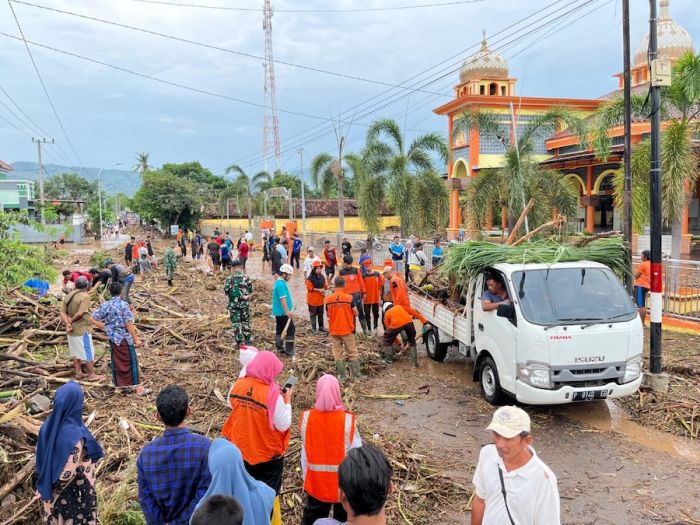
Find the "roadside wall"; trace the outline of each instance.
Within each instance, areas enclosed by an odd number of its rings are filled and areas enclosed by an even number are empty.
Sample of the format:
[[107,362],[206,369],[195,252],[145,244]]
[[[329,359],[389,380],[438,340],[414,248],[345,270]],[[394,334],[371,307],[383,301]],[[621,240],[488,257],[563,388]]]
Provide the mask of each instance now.
[[[214,230],[218,228],[219,231],[227,231],[233,236],[238,235],[248,229],[248,219],[227,219],[223,218],[221,219],[205,219],[200,222],[199,227],[204,235],[212,235]],[[306,233],[319,232],[337,232],[339,229],[339,221],[338,217],[311,217],[306,219]],[[345,217],[345,232],[365,232],[365,229],[359,217]],[[383,230],[394,227],[399,227],[401,219],[397,216],[383,216],[381,219],[381,227]],[[279,231],[282,225],[286,224],[290,220],[281,218],[273,220],[275,230]],[[259,225],[261,219],[253,219],[253,231],[259,238],[260,230]],[[303,234],[301,218],[297,218],[298,231]]]

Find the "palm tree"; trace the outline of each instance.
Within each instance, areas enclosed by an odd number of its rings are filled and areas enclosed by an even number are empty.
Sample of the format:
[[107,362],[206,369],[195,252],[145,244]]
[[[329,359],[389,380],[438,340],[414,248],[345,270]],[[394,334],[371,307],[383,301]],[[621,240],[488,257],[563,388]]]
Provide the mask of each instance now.
[[495,113],[482,111],[465,111],[455,124],[454,135],[465,133],[476,127],[482,136],[494,137],[502,143],[504,152],[504,162],[501,167],[485,170],[472,180],[461,204],[471,227],[481,230],[486,226],[486,218],[492,211],[494,205],[507,217],[511,227],[522,212],[530,198],[534,198],[535,205],[528,214],[528,224],[533,228],[543,224],[551,219],[554,210],[572,220],[576,217],[579,204],[578,190],[558,172],[541,168],[535,157],[535,138],[551,134],[561,122],[565,123],[585,143],[585,129],[581,120],[566,109],[552,108],[527,122],[516,142],[511,140],[511,123]]
[[[311,180],[316,190],[320,193],[323,198],[330,198],[334,189],[337,194],[338,202],[338,210],[340,222],[340,235],[344,234],[344,205],[345,195],[344,188],[347,172],[353,173],[353,180],[359,176],[360,164],[360,159],[355,154],[349,153],[341,156],[341,158],[333,156],[327,153],[320,153],[313,158],[310,167]],[[344,145],[345,137],[339,137],[339,152],[342,152]]]
[[237,165],[231,165],[226,168],[225,173],[227,174],[234,173],[238,175],[233,184],[238,195],[242,194],[247,197],[248,231],[252,231],[252,200],[254,195],[259,189],[262,184],[269,183],[273,177],[268,172],[264,171],[259,172],[250,178],[243,169]]
[[[671,225],[672,235],[672,258],[680,258],[682,224],[681,220],[683,208],[687,205],[691,195],[688,189],[693,188],[698,176],[696,169],[698,159],[692,148],[692,136],[698,131],[697,119],[700,114],[700,56],[687,52],[674,65],[672,86],[662,93],[661,117],[666,123],[661,135],[662,191],[662,215],[665,222]],[[649,188],[650,156],[651,144],[646,139],[634,148],[631,155],[632,193],[632,221],[634,230],[639,233],[650,218]],[[597,111],[592,130],[594,150],[599,159],[608,160],[611,144],[609,130],[623,124],[623,99],[619,97],[612,100]],[[647,120],[649,111],[643,96],[632,96],[633,119]],[[624,197],[624,174],[620,169],[613,179],[615,205],[621,209]]]
[[143,179],[143,174],[148,171],[153,167],[149,165],[149,152],[137,152],[136,159],[137,163],[132,167],[132,171],[136,172],[140,174],[141,182]]
[[[442,162],[446,162],[448,153],[445,141],[439,133],[429,133],[421,135],[408,144],[398,123],[391,119],[378,119],[368,129],[363,159],[364,171],[358,193],[360,208],[370,216],[363,220],[373,227],[373,221],[378,219],[380,205],[386,194],[389,206],[399,214],[403,234],[413,233],[424,234],[430,230],[441,227],[446,214],[448,195],[445,185],[437,172],[434,160],[436,155]],[[377,216],[372,217],[372,210]]]

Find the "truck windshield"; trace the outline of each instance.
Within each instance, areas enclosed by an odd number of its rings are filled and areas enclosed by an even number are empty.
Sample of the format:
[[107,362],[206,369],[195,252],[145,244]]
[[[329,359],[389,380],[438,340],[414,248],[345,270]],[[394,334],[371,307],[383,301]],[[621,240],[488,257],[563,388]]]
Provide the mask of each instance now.
[[599,321],[627,321],[635,317],[636,311],[629,296],[611,270],[599,268],[559,268],[513,272],[514,296],[519,303],[523,316],[530,322],[542,325],[552,325],[588,323]]

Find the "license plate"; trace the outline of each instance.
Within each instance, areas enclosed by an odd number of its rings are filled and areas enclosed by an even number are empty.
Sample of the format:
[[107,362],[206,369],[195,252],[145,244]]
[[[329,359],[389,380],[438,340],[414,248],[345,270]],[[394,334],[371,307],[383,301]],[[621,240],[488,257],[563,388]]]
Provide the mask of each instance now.
[[574,401],[589,401],[605,399],[608,397],[608,390],[587,391],[575,392],[574,391],[572,399]]

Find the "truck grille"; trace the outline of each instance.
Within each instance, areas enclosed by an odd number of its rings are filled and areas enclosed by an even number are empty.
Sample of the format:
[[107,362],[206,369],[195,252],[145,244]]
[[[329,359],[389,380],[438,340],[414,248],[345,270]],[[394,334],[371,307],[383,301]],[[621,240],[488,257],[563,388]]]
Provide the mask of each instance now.
[[624,376],[624,363],[611,363],[604,366],[594,368],[584,365],[578,366],[556,367],[552,367],[552,378],[555,390],[564,386],[569,386],[577,388],[602,386],[613,382],[619,384]]

